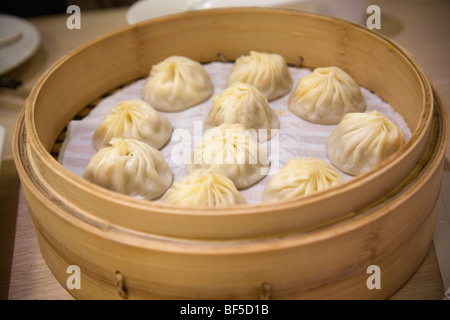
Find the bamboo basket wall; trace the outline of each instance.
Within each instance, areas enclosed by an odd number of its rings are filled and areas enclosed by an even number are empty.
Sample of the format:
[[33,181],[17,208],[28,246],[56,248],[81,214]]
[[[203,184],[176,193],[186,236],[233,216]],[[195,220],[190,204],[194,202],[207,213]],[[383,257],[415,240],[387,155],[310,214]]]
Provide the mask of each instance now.
[[[252,8],[231,8],[184,13],[156,19],[123,28],[85,44],[62,58],[45,73],[32,90],[17,124],[14,142],[15,159],[43,256],[54,275],[66,287],[68,265],[79,265],[81,272],[81,289],[68,290],[75,298],[85,299],[255,299],[386,298],[393,294],[411,277],[422,261],[431,243],[439,194],[447,135],[447,115],[440,99],[411,55],[390,39],[362,27],[335,18],[292,10]],[[304,67],[338,66],[344,69],[361,85],[369,89],[391,104],[403,117],[411,130],[413,136],[396,154],[375,168],[339,186],[301,199],[269,204],[248,205],[219,209],[178,207],[134,199],[93,185],[67,170],[50,155],[59,135],[69,121],[87,105],[110,90],[147,75],[152,65],[171,55],[182,55],[201,62],[217,61],[219,53],[231,61],[251,50],[280,53],[293,66],[302,58]],[[378,264],[382,273],[382,289],[368,290],[366,267]]]

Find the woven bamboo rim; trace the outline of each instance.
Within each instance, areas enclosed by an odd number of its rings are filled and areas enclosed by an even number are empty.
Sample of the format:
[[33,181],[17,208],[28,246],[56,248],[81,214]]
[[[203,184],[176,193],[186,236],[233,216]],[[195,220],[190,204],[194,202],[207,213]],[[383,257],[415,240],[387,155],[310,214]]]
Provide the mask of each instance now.
[[[99,219],[131,229],[161,236],[201,239],[228,239],[264,237],[280,234],[294,234],[353,217],[363,208],[380,199],[407,177],[426,147],[434,107],[431,86],[420,68],[408,52],[388,38],[359,26],[341,20],[315,14],[279,9],[240,8],[211,10],[164,17],[130,26],[93,40],[65,56],[44,74],[32,91],[25,105],[25,124],[28,142],[27,146],[42,180],[51,185],[53,191],[72,204],[83,198],[76,206]],[[106,92],[128,81],[142,77],[148,72],[149,66],[160,58],[160,51],[145,62],[141,57],[131,70],[121,72],[98,84],[93,84],[85,93],[66,105],[69,111],[59,114],[35,108],[51,102],[51,95],[61,88],[60,84],[72,81],[70,74],[75,72],[74,76],[81,77],[76,71],[85,57],[97,58],[95,51],[114,47],[114,43],[122,41],[133,43],[137,47],[138,58],[148,49],[144,44],[152,34],[148,35],[147,31],[178,30],[177,24],[183,24],[198,31],[205,28],[204,24],[225,21],[223,28],[242,20],[247,17],[246,26],[264,19],[282,24],[282,29],[297,19],[322,26],[323,30],[334,30],[339,40],[344,42],[356,37],[368,40],[368,46],[377,44],[371,50],[378,50],[392,59],[392,64],[399,64],[397,77],[409,77],[411,85],[419,90],[411,93],[411,98],[401,96],[413,103],[419,96],[420,111],[402,113],[408,125],[414,124],[411,138],[397,154],[376,168],[356,177],[351,181],[331,189],[301,199],[264,204],[248,205],[219,209],[199,208],[193,209],[137,200],[96,186],[70,172],[54,159],[51,153],[58,136],[68,121],[80,110],[98,97],[100,93]],[[373,76],[368,76],[359,70],[361,62],[351,64],[345,54],[332,47],[332,52],[304,56],[304,66],[314,67],[322,64],[332,55],[336,60],[335,65],[347,67],[361,85],[370,88],[377,86],[380,97],[389,96],[389,88],[385,88],[375,81]],[[201,54],[195,45],[182,48],[180,53],[205,63],[217,59],[217,50],[209,49],[214,44],[206,44]],[[238,41],[236,46],[222,52],[231,61],[248,49],[264,50],[266,45],[262,43],[258,49],[253,43],[244,44]],[[299,53],[285,46],[277,47],[290,64],[297,64]],[[364,50],[357,54],[366,58],[374,54]],[[288,33],[289,38],[301,31],[295,30]],[[395,99],[389,102],[397,107],[400,102]],[[299,211],[308,212],[308,215],[298,215]],[[329,203],[331,208],[324,208],[324,203]],[[343,42],[335,47],[343,48]],[[101,72],[112,72],[110,68]],[[117,58],[113,51],[112,58]]]
[[[32,204],[31,211],[42,253],[51,270],[64,287],[67,276],[65,272],[68,265],[79,264],[83,271],[83,290],[69,291],[78,299],[160,299],[178,298],[221,299],[239,298],[250,299],[377,299],[387,298],[398,290],[420,266],[431,243],[434,226],[448,131],[448,118],[438,94],[432,121],[433,125],[426,150],[410,175],[389,195],[362,211],[356,217],[325,226],[306,233],[263,240],[193,241],[186,239],[169,239],[122,228],[117,225],[105,225],[88,215],[82,216],[72,215],[59,201],[44,182],[34,183],[37,178],[33,160],[28,158],[27,138],[23,112],[20,117],[15,135],[17,139],[14,152],[24,160],[18,166],[25,188],[27,199]],[[240,287],[230,291],[227,283],[205,284],[203,259],[216,259],[219,278],[231,261],[237,260],[234,271],[247,270],[250,256],[251,267],[258,269],[255,278],[239,282]],[[154,270],[136,266],[149,259],[153,267],[157,266],[151,257],[155,254],[167,256],[168,261],[158,260],[163,266],[171,265],[180,269],[174,273],[182,276],[193,268],[199,274],[197,278],[182,277],[184,282],[176,285],[167,283],[158,284],[160,275]],[[383,290],[369,290],[364,286],[367,276],[366,269],[369,264],[375,264],[381,267],[383,280]],[[295,279],[284,275],[289,264],[295,264]],[[115,253],[100,249],[109,246],[123,250]],[[272,279],[277,269],[281,279]],[[322,266],[327,266],[327,272],[320,271]],[[136,265],[130,264],[129,259],[136,260]],[[85,260],[91,255],[96,257],[92,260]],[[54,228],[57,224],[67,229]],[[283,264],[284,259],[291,262],[287,265]],[[42,211],[41,204],[48,208]],[[95,247],[92,238],[98,241]],[[169,279],[174,276],[168,271]]]

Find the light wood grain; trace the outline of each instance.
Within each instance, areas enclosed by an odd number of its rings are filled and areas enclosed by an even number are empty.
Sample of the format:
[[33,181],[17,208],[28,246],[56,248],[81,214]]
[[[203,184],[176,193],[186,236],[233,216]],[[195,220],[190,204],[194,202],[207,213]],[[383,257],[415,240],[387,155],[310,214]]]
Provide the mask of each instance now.
[[16,225],[19,226],[16,231],[15,237],[21,241],[16,241],[14,248],[14,256],[12,262],[12,270],[17,270],[11,273],[9,288],[8,300],[44,300],[73,299],[66,289],[55,279],[41,255],[32,221],[26,205],[24,195],[22,190],[20,190]]

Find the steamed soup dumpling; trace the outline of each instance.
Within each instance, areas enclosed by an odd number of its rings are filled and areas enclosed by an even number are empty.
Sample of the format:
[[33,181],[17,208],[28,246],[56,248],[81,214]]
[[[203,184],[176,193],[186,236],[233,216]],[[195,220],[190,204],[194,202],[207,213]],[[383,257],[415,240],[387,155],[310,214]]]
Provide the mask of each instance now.
[[236,60],[232,70],[227,80],[227,84],[228,86],[236,82],[242,82],[252,85],[262,92],[270,102],[289,93],[292,88],[293,82],[285,59],[280,54],[251,51],[249,55],[245,55],[241,56]]
[[139,99],[122,100],[115,106],[110,111],[104,118],[94,133],[92,140],[95,148],[98,150],[103,147],[108,147],[111,139],[117,137],[140,140],[159,150],[170,139],[172,132],[172,125],[165,117],[157,112],[151,105],[144,101]]
[[348,112],[364,112],[366,109],[366,102],[362,94],[360,87],[351,76],[341,69],[337,67],[324,67],[322,68],[316,68],[313,72],[299,80],[295,88],[289,97],[288,106],[289,110],[298,116],[313,123],[324,124],[337,124]]
[[374,167],[389,157],[398,150],[405,143],[405,139],[403,131],[383,114],[376,110],[366,113],[351,113],[347,114],[331,133],[326,142],[326,152],[332,164],[342,171],[351,175],[356,175],[364,172]]
[[266,149],[257,141],[255,137],[251,134],[240,124],[231,124],[225,123],[207,131],[200,142],[195,146],[191,156],[190,163],[187,164],[187,171],[191,172],[199,168],[211,168],[225,175],[232,180],[238,189],[249,187],[264,177],[268,173],[270,165],[270,160]]
[[222,174],[210,169],[197,169],[173,184],[173,185],[162,197],[161,202],[175,205],[194,206],[223,207],[246,203],[246,201],[237,189],[233,182],[229,178]]
[[182,56],[170,56],[152,67],[142,90],[142,98],[160,111],[173,112],[181,111],[187,109],[204,101],[212,95],[213,91],[213,84],[205,68],[198,62]]
[[226,123],[238,123],[247,129],[255,129],[258,139],[262,142],[271,138],[279,130],[279,122],[277,114],[271,108],[267,99],[264,94],[253,86],[245,83],[236,82],[226,89],[220,94],[214,98],[212,107],[205,121],[205,127],[208,129]]
[[295,199],[321,191],[344,182],[342,175],[332,166],[322,159],[316,158],[296,158],[289,161],[273,175],[266,185],[263,194],[263,202],[272,202],[282,200]]
[[158,150],[143,142],[134,139],[112,138],[110,147],[101,148],[91,159],[84,172],[83,177],[87,180],[107,189],[142,199],[152,200],[162,195],[169,187],[172,182],[173,177],[171,169]]

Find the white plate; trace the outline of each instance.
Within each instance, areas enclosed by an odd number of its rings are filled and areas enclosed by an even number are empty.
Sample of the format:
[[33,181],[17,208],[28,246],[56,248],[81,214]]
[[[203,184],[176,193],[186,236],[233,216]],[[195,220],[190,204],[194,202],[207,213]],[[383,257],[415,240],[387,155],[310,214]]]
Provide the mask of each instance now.
[[367,0],[342,0],[338,1],[334,0],[163,0],[140,0],[131,5],[127,12],[126,17],[128,24],[132,24],[157,17],[186,11],[228,7],[277,7],[282,8],[297,9],[325,14],[358,23],[363,23],[366,12],[367,4]]
[[131,24],[137,23],[148,19],[171,14],[193,10],[227,7],[270,7],[281,6],[288,2],[303,2],[309,0],[229,0],[168,0],[164,1],[160,0],[141,0],[134,3],[127,12],[126,18],[128,23]]
[[190,4],[188,0],[168,0],[164,1],[158,0],[141,0],[136,2],[127,10],[126,19],[128,24],[132,24],[136,23],[153,18],[166,15],[173,14],[189,10],[188,9]]
[[40,43],[40,35],[37,29],[29,22],[21,18],[8,15],[0,14],[0,74],[3,74],[20,65],[33,55],[37,49]]

